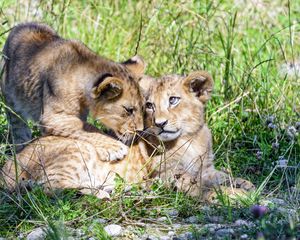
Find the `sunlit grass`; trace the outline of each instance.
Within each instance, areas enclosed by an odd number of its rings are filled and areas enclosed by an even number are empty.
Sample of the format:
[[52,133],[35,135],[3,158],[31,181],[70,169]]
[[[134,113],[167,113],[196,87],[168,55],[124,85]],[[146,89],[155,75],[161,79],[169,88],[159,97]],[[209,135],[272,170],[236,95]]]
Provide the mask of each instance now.
[[[215,81],[215,90],[212,98],[207,107],[207,121],[213,133],[214,146],[217,167],[229,169],[233,175],[252,180],[261,190],[255,197],[255,201],[271,194],[284,196],[295,209],[299,208],[300,176],[299,172],[300,144],[299,134],[290,134],[290,127],[296,128],[300,118],[300,80],[296,71],[282,69],[283,64],[289,65],[299,62],[300,44],[299,23],[300,4],[296,1],[244,1],[240,0],[183,2],[177,1],[114,1],[44,1],[22,1],[2,0],[0,4],[0,48],[4,44],[10,28],[22,21],[36,21],[48,23],[64,37],[79,39],[100,55],[120,62],[136,54],[142,55],[148,64],[147,74],[157,76],[169,73],[188,74],[192,70],[204,69],[211,73]],[[158,188],[149,196],[141,190],[135,198],[142,198],[142,201],[120,194],[110,203],[102,203],[92,197],[79,197],[74,194],[63,195],[58,198],[49,198],[37,190],[23,195],[0,194],[0,225],[7,223],[5,229],[1,229],[0,236],[16,236],[21,232],[26,232],[34,227],[46,224],[51,225],[53,220],[59,220],[69,226],[88,226],[96,216],[118,221],[127,220],[154,218],[163,215],[164,209],[176,207],[182,216],[201,213],[195,200],[187,201],[183,195]],[[2,103],[0,111],[1,163],[5,162],[7,151],[7,123]],[[235,206],[230,205],[226,206],[226,198],[221,198],[224,211],[220,210],[221,214],[230,214],[233,222]],[[280,159],[287,159],[288,168],[275,167]],[[240,200],[243,207],[253,202],[253,198]],[[120,206],[124,212],[120,216]],[[134,206],[136,211],[129,210]],[[98,235],[102,235],[100,227]]]

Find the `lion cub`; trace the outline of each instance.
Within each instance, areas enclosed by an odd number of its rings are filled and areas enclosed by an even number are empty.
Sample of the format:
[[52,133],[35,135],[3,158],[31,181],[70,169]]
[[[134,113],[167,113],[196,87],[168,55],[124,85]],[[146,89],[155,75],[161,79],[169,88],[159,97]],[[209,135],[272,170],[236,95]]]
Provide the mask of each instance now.
[[[2,90],[6,103],[13,111],[8,111],[8,115],[10,124],[13,143],[17,144],[19,150],[23,148],[23,144],[31,140],[31,132],[26,123],[25,119],[31,119],[40,122],[44,134],[66,137],[88,142],[94,146],[102,161],[112,161],[123,158],[128,153],[128,147],[122,143],[131,142],[135,130],[143,130],[142,107],[143,103],[136,79],[142,75],[145,66],[142,59],[135,57],[123,63],[117,63],[103,58],[97,55],[80,42],[73,40],[66,40],[57,35],[52,29],[45,25],[34,23],[19,24],[12,29],[5,44],[3,52],[4,56],[4,74],[2,84]],[[107,127],[113,130],[120,141],[104,135],[85,131],[84,127],[89,111],[95,120],[99,120]]]
[[[213,162],[214,157],[212,147],[212,139],[210,131],[204,120],[204,109],[205,105],[210,98],[213,87],[213,81],[211,77],[207,72],[202,71],[198,71],[185,76],[172,75],[166,76],[156,79],[149,77],[144,77],[140,83],[146,94],[146,126],[149,132],[153,134],[149,139],[157,148],[148,149],[148,153],[157,152],[153,164],[156,166],[152,176],[158,176],[165,180],[175,180],[177,187],[181,190],[186,191],[195,196],[200,194],[203,189],[210,188],[223,184],[230,179],[228,174],[215,169]],[[249,191],[254,187],[251,182],[238,178],[232,181],[235,185]]]
[[109,198],[109,193],[114,187],[116,174],[120,175],[127,183],[137,183],[148,177],[148,171],[146,167],[146,153],[141,150],[143,146],[139,144],[135,144],[131,146],[128,154],[123,160],[116,162],[104,162],[98,154],[94,145],[88,142],[56,136],[45,136],[34,141],[25,147],[21,152],[16,155],[17,169],[13,158],[7,161],[1,171],[5,186],[10,190],[14,190],[17,186],[26,187],[32,183],[39,184],[43,187],[45,191],[51,193],[52,190],[63,189],[76,189],[85,194],[92,194],[100,198]]

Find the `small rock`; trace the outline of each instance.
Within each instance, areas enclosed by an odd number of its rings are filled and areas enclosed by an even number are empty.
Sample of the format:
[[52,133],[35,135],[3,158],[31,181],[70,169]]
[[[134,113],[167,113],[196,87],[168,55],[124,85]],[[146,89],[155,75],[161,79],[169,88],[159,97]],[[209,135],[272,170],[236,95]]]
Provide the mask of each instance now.
[[275,119],[275,116],[273,115],[271,115],[267,117],[266,122],[267,126],[269,123],[273,123]]
[[187,240],[195,240],[198,238],[195,238],[193,234],[191,232],[187,232],[186,234],[185,232],[185,236]]
[[212,210],[211,209],[209,206],[205,206],[201,207],[201,209],[202,213],[204,210],[204,212],[208,212]]
[[175,232],[173,231],[169,231],[168,234],[169,237],[171,237],[175,235]]
[[174,230],[178,229],[182,227],[182,225],[178,223],[174,223],[173,225],[172,223],[172,229],[174,229]]
[[234,230],[230,228],[223,228],[225,229],[220,229],[216,231],[216,235],[219,237],[223,238],[228,237],[234,234]]
[[220,224],[214,224],[210,223],[212,224],[205,224],[203,227],[207,229],[210,233],[213,233],[218,229],[222,228],[222,225]]
[[180,234],[176,237],[173,238],[173,240],[182,240],[186,239],[186,237],[185,233],[181,233],[183,234]]
[[102,218],[98,218],[93,221],[95,223],[103,224],[107,223],[107,220]]
[[167,221],[167,217],[161,217],[156,220],[159,222],[163,222]]
[[158,239],[163,240],[170,240],[170,237],[168,236],[162,236]]
[[273,198],[269,199],[269,200],[276,205],[281,206],[286,206],[286,202],[282,199],[278,198]]
[[185,219],[185,221],[186,223],[195,224],[199,222],[197,217],[196,216],[192,216]]
[[269,129],[276,129],[277,127],[275,124],[271,123],[269,123],[268,126]]
[[47,234],[46,233],[43,228],[40,227],[35,229],[29,233],[26,239],[29,240],[43,240],[45,239]]
[[251,224],[251,223],[242,219],[239,219],[235,221],[234,224],[234,225],[239,227],[240,226],[250,226]]
[[273,142],[272,145],[273,150],[274,149],[278,149],[280,145],[279,144],[278,142]]
[[167,214],[171,217],[177,217],[179,214],[178,210],[174,209],[172,209],[168,211]]
[[76,229],[75,232],[75,236],[78,237],[82,237],[86,234],[85,233],[82,229]]
[[290,217],[295,217],[297,215],[297,211],[293,209],[281,207],[279,207],[278,206],[277,211],[285,215],[292,216]]
[[219,223],[224,221],[224,217],[220,216],[209,216],[208,219],[209,222],[214,223]]
[[17,237],[17,239],[24,239],[25,237],[23,233],[20,233]]
[[240,239],[245,240],[249,238],[250,237],[246,234],[244,234],[240,236]]
[[114,237],[119,236],[121,235],[122,231],[122,227],[120,225],[114,224],[109,224],[111,225],[106,225],[108,226],[104,227],[104,229],[107,233],[109,235]]

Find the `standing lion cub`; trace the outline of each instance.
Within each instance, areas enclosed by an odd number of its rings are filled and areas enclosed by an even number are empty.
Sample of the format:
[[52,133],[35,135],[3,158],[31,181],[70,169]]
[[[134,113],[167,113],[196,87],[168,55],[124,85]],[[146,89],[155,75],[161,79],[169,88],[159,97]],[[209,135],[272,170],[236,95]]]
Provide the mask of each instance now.
[[[123,63],[117,63],[98,56],[79,41],[71,40],[66,40],[57,35],[52,29],[45,25],[34,23],[19,24],[12,29],[5,44],[3,52],[4,58],[4,74],[2,84],[2,90],[7,106],[13,110],[8,112],[13,143],[17,144],[17,150],[22,149],[23,145],[31,139],[31,132],[26,123],[27,119],[39,121],[43,131],[47,135],[61,136],[88,142],[94,146],[102,161],[112,161],[123,158],[128,153],[128,147],[123,144],[131,141],[135,131],[143,129],[142,109],[143,101],[136,80],[144,72],[144,62],[139,57],[135,57]],[[95,120],[99,120],[107,127],[112,129],[121,142],[99,133],[93,133],[85,131],[85,124],[89,111]]]

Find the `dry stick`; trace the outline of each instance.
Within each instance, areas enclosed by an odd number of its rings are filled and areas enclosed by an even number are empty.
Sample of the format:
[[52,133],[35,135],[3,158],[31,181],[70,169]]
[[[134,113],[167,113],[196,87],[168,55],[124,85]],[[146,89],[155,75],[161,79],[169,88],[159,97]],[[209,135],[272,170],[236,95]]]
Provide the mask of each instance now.
[[143,25],[143,21],[142,14],[141,12],[140,19],[140,23],[139,32],[138,39],[135,51],[135,54],[133,55],[137,55],[141,39]]

